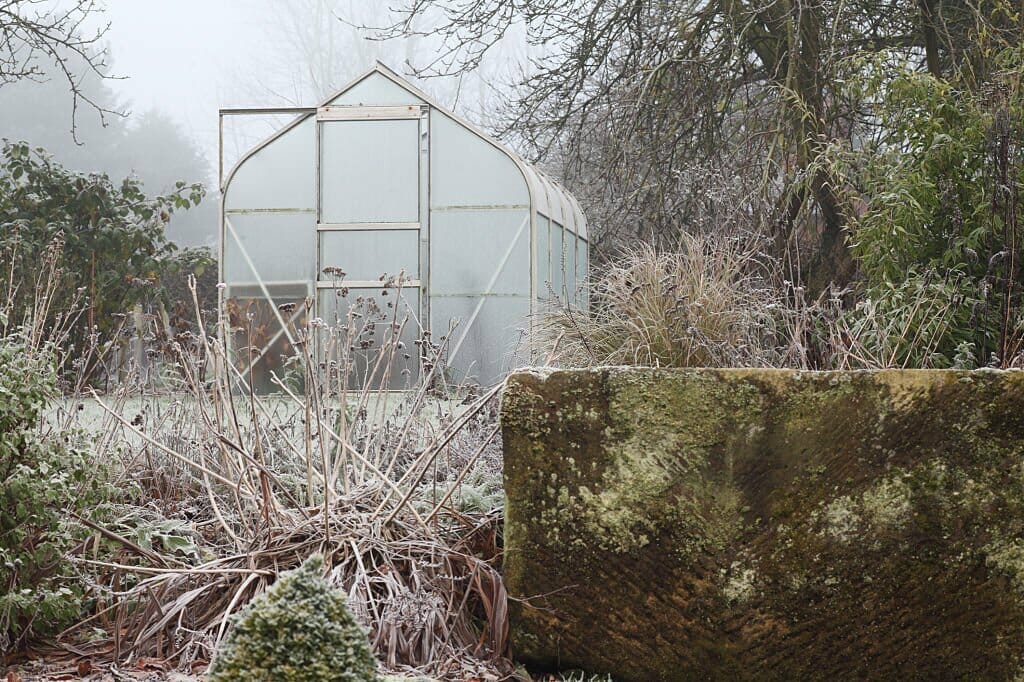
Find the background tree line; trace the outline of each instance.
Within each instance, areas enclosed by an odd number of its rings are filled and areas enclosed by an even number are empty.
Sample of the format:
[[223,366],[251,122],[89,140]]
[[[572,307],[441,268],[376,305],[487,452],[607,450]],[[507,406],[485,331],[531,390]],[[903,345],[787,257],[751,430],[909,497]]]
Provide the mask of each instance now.
[[104,43],[105,28],[88,31],[85,23],[100,10],[94,2],[80,0],[60,8],[35,0],[0,2],[0,188],[0,262],[3,266],[0,308],[0,334],[8,334],[25,324],[44,325],[62,342],[65,359],[90,357],[93,363],[104,359],[87,351],[110,339],[136,305],[162,320],[161,328],[179,327],[195,318],[184,282],[190,273],[204,282],[205,305],[210,305],[217,270],[209,249],[215,226],[214,202],[202,202],[210,163],[174,122],[158,111],[132,115],[110,86],[112,73]]

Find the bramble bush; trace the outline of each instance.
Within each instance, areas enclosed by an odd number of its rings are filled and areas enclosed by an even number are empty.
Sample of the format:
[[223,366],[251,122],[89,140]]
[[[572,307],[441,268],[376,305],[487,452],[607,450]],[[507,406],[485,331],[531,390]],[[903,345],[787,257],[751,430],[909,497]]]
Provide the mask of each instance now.
[[[0,147],[0,253],[17,252],[3,271],[18,286],[6,304],[11,325],[39,316],[32,287],[38,267],[54,243],[59,243],[63,276],[55,291],[56,301],[69,301],[84,293],[87,305],[83,323],[75,326],[63,345],[82,355],[94,330],[105,336],[118,328],[118,318],[138,303],[151,311],[173,304],[166,285],[184,281],[189,273],[214,278],[211,255],[198,251],[183,253],[166,237],[165,228],[173,213],[195,207],[206,194],[201,184],[177,183],[174,191],[162,196],[149,196],[138,179],[130,176],[119,183],[100,173],[82,174],[65,168],[42,149],[31,149],[27,143],[3,143]],[[58,304],[43,311],[49,319],[66,312]],[[185,298],[186,309],[191,310],[191,296],[184,296],[178,283],[176,295]],[[52,324],[52,319],[36,320],[36,324]]]

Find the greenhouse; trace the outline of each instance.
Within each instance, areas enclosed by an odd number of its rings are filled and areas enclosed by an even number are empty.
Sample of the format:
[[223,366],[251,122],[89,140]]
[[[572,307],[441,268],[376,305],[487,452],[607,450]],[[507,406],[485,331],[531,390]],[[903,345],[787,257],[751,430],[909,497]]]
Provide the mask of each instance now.
[[[244,155],[221,180],[221,277],[225,306],[236,330],[234,348],[247,348],[245,369],[263,377],[280,368],[294,349],[296,331],[308,320],[337,324],[357,301],[372,301],[393,311],[397,305],[408,322],[401,332],[408,348],[420,338],[443,339],[445,369],[450,380],[492,383],[513,367],[531,361],[523,347],[536,314],[553,301],[585,307],[588,246],[586,221],[575,199],[546,175],[472,125],[442,107],[391,70],[380,64],[317,107],[290,109],[222,109],[221,122],[230,115],[295,114],[294,119]],[[412,352],[400,377],[418,374],[419,353]]]

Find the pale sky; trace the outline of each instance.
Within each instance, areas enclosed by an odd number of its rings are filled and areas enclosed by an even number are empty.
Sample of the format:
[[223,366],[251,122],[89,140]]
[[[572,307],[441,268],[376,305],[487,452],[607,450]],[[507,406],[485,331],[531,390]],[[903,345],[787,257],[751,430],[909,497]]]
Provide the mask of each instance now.
[[252,3],[247,0],[107,0],[106,18],[111,24],[107,38],[113,59],[113,73],[128,78],[110,83],[118,92],[132,101],[134,110],[162,109],[171,115],[199,138],[212,121],[216,125],[218,103],[225,94],[220,74],[234,72],[239,60],[259,49],[261,26],[257,13],[244,10]]
[[133,111],[159,109],[171,115],[206,151],[212,162],[216,156],[218,107],[257,104],[240,100],[243,90],[234,79],[248,71],[247,65],[266,57],[266,2],[249,0],[107,0],[106,20],[112,25],[106,37],[113,59],[113,72],[126,79],[109,82],[116,91],[131,102]]
[[[304,16],[289,28],[281,17],[290,5],[279,0],[106,0],[105,20],[112,24],[106,38],[112,57],[113,73],[127,78],[109,83],[121,96],[130,101],[134,113],[158,108],[173,117],[201,146],[212,164],[216,164],[218,108],[230,106],[280,106],[287,87],[283,81],[302,78],[296,45],[321,41],[337,55],[330,79],[339,81],[332,86],[340,87],[351,78],[371,67],[377,57],[402,73],[402,62],[414,51],[430,50],[421,44],[398,41],[386,45],[363,40],[329,13],[318,18],[319,25]],[[351,21],[371,21],[386,17],[391,0],[338,0],[332,4]],[[458,107],[466,115],[487,97],[484,84],[476,84],[479,91],[467,97],[463,88],[461,97],[477,100]],[[318,5],[318,0],[290,0],[290,4],[307,10]],[[446,84],[434,80],[419,85],[437,94]],[[301,105],[316,104],[313,95]],[[491,83],[497,79],[491,74],[482,82]]]

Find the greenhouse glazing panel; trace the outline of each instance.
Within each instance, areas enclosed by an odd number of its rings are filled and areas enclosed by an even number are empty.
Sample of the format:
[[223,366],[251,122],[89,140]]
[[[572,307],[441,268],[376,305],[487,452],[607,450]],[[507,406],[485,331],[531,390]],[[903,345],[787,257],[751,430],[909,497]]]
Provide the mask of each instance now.
[[366,223],[419,222],[419,120],[361,120],[356,121],[330,121],[321,123],[321,196],[320,219],[322,223]]
[[565,301],[564,286],[564,269],[565,265],[564,252],[564,241],[565,231],[563,227],[556,222],[552,222],[551,229],[551,240],[550,255],[552,272],[551,275],[551,285],[555,296],[560,300]]
[[567,230],[564,232],[565,244],[565,266],[564,273],[566,288],[566,293],[565,304],[575,304],[576,298],[576,269],[577,237],[571,232]]
[[473,295],[485,293],[514,294],[528,297],[530,293],[529,246],[529,212],[525,210],[434,211],[431,220],[431,295]]
[[376,74],[371,74],[354,85],[343,93],[331,100],[330,104],[335,105],[360,106],[387,106],[424,104],[423,100],[389,79]]
[[233,209],[314,209],[316,184],[315,173],[315,122],[311,117],[276,138],[273,142],[262,148],[241,164],[232,176],[224,198],[224,206],[229,212]]
[[430,202],[432,208],[459,206],[515,206],[528,208],[530,204],[529,191],[522,173],[509,156],[459,123],[434,109],[431,114],[431,175]]
[[451,379],[455,381],[472,380],[490,381],[494,377],[501,377],[506,370],[528,363],[528,353],[524,345],[530,307],[529,297],[503,296],[482,297],[443,297],[432,301],[434,319],[462,321],[449,336],[448,363]]
[[315,260],[314,241],[316,231],[314,214],[310,212],[298,213],[232,213],[225,216],[223,267],[225,281],[229,283],[252,282],[294,282],[314,279]]
[[419,274],[419,232],[415,230],[337,230],[320,232],[321,280],[332,280],[331,272],[324,273],[327,268],[340,268],[348,280],[374,281],[385,274],[395,276],[404,271],[406,280],[418,278]]
[[537,217],[536,272],[536,285],[537,297],[542,300],[548,300],[551,275],[550,270],[550,220],[545,216],[538,213]]
[[578,303],[581,307],[585,307],[589,304],[587,273],[588,265],[589,261],[588,242],[582,239],[577,239],[577,259],[576,282]]

